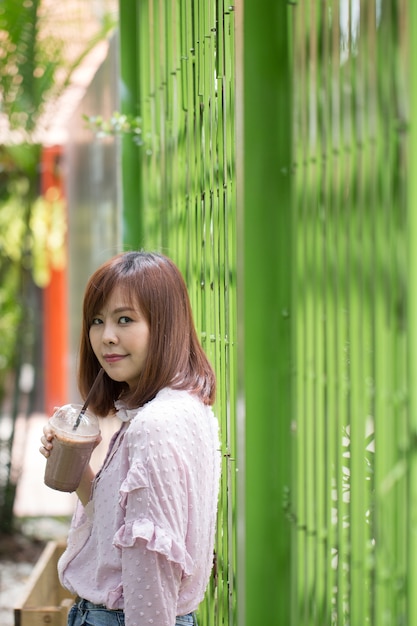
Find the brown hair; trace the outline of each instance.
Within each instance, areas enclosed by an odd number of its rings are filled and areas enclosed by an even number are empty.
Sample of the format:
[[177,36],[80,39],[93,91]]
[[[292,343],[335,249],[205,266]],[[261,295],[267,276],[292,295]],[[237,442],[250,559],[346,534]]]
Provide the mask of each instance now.
[[120,254],[103,264],[91,277],[87,285],[84,297],[78,383],[81,394],[85,398],[101,367],[91,347],[89,333],[93,318],[103,306],[116,286],[123,288],[131,301],[139,306],[149,326],[150,334],[148,354],[136,389],[130,391],[127,384],[115,381],[104,375],[90,404],[90,408],[102,417],[114,412],[114,403],[122,395],[129,407],[136,408],[153,399],[162,388],[186,389],[198,395],[204,403],[210,405],[214,403],[216,382],[213,370],[198,340],[194,324],[186,285],[180,272],[172,260],[158,253],[144,252],[129,252]]

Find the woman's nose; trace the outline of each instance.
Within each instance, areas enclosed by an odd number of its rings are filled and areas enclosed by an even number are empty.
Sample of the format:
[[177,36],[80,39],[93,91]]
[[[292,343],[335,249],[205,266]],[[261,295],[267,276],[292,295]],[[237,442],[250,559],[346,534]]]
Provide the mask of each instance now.
[[104,324],[104,325],[102,338],[104,343],[113,343],[113,344],[117,342],[117,334],[115,330],[114,325],[110,323],[109,323]]

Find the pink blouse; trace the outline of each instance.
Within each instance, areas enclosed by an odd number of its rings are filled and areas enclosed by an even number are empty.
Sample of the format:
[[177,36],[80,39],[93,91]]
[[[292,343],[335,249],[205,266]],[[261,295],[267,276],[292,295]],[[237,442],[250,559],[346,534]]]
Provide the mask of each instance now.
[[211,409],[189,392],[165,388],[150,402],[140,409],[129,410],[117,403],[118,415],[124,424],[113,437],[103,464],[94,481],[91,500],[85,507],[78,501],[70,529],[67,548],[59,562],[58,569],[61,584],[71,592],[96,604],[103,604],[110,609],[120,608],[125,610],[125,626],[174,626],[176,617],[196,610],[204,596],[212,567],[220,467],[218,425]]

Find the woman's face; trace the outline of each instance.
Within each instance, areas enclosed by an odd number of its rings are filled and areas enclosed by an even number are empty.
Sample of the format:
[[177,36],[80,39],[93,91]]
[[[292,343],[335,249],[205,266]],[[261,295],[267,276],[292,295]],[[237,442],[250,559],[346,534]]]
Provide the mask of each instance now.
[[138,305],[132,304],[120,287],[115,287],[102,309],[94,313],[94,317],[89,332],[89,336],[92,348],[100,364],[111,379],[120,382],[126,382],[131,389],[135,387],[141,374],[148,352],[150,333],[148,324]]

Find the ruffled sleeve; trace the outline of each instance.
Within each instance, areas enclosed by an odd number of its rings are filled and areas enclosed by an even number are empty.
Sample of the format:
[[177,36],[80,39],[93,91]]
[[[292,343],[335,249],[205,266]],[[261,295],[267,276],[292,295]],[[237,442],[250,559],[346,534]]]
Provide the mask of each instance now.
[[193,561],[185,548],[184,542],[180,541],[170,533],[164,529],[156,525],[150,519],[142,519],[124,524],[115,535],[114,543],[117,547],[122,548],[133,547],[138,539],[143,540],[146,549],[158,553],[181,567],[184,576],[190,576],[193,570]]
[[[164,484],[153,485],[147,464],[136,462],[129,470],[127,475],[120,488],[119,504],[123,509],[125,522],[118,530],[114,538],[114,545],[121,549],[134,547],[138,539],[142,541],[147,550],[158,553],[181,567],[183,576],[191,575],[193,568],[193,560],[187,551],[185,543],[185,520],[177,519],[174,525],[172,521],[178,513],[176,502],[171,494],[164,493]],[[183,532],[174,532],[175,527],[178,531],[182,528]],[[161,501],[165,503],[165,508],[160,505]],[[158,490],[158,494],[151,495]],[[168,516],[172,520],[169,524]]]
[[149,484],[148,481],[147,470],[143,464],[136,462],[129,470],[127,475],[120,488],[119,504],[126,513],[126,506],[128,494],[136,490],[148,488]]

